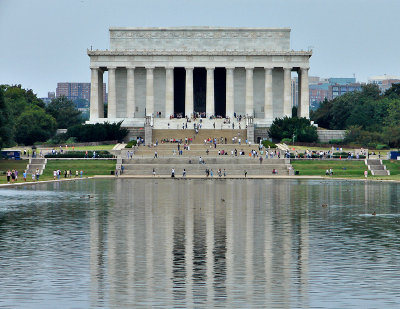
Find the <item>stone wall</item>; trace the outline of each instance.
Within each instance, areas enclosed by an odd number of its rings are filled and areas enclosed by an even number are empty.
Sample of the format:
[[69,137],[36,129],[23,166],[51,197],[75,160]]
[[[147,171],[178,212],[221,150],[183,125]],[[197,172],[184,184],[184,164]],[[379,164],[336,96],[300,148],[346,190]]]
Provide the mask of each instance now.
[[331,141],[329,140],[338,139],[344,139],[346,130],[318,130],[318,134],[319,142],[324,143]]

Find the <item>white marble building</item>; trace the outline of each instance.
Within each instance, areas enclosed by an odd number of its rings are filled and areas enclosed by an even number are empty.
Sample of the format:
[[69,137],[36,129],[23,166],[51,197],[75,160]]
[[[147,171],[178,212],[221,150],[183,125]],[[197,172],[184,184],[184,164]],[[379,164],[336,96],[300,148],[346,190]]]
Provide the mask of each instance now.
[[[124,126],[143,126],[145,116],[168,119],[179,116],[192,116],[194,112],[208,116],[234,117],[234,115],[253,116],[255,125],[269,126],[275,117],[291,116],[291,73],[297,72],[299,80],[298,116],[309,117],[309,98],[308,81],[309,59],[312,55],[312,51],[294,51],[290,49],[290,28],[230,28],[208,27],[184,27],[180,28],[110,28],[110,50],[88,50],[91,72],[91,90],[90,123],[123,121]],[[104,71],[108,71],[108,108],[107,117],[104,116],[102,86]]]

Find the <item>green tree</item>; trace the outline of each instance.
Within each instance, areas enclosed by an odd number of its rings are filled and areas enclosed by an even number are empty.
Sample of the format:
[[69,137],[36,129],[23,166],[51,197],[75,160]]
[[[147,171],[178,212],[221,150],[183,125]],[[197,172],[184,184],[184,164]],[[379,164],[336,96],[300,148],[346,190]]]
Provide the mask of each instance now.
[[1,149],[6,146],[9,146],[12,142],[12,124],[10,116],[8,107],[6,104],[4,97],[4,90],[1,86],[0,89],[0,149]]
[[387,89],[384,95],[388,97],[396,97],[394,98],[400,97],[400,83],[396,83],[398,84],[392,84],[391,88]]
[[295,140],[301,142],[316,142],[318,139],[317,128],[311,124],[310,120],[305,118],[299,118],[295,117],[291,118],[285,116],[284,118],[276,118],[272,124],[269,130],[269,136],[276,140],[281,140],[284,138],[288,138],[292,139],[293,135],[295,135]]
[[81,112],[76,109],[75,104],[64,96],[60,97],[56,98],[51,101],[46,108],[46,112],[50,114],[56,120],[57,124],[57,128],[68,128],[75,125],[82,123]]
[[56,122],[54,118],[50,115],[46,114],[45,110],[37,106],[33,106],[30,108],[25,110],[16,120],[16,141],[20,144],[31,145],[38,141],[43,142],[47,140],[54,135],[56,128]]

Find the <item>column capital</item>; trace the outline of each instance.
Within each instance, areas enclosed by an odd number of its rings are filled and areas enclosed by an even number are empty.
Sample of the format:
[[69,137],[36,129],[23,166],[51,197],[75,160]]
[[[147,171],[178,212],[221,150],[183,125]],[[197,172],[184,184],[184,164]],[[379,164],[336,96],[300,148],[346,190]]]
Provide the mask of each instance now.
[[245,67],[246,71],[249,70],[254,70],[254,67]]
[[174,66],[165,66],[165,69],[168,70],[173,70],[174,68]]
[[155,67],[153,66],[146,66],[146,68],[145,66],[146,70],[154,70]]
[[93,70],[98,70],[101,68],[98,66],[92,66],[91,64],[90,69]]
[[133,70],[137,67],[133,66],[127,66],[126,69],[131,69]]
[[116,70],[116,66],[108,66],[107,69],[110,70]]
[[264,66],[264,70],[273,70],[273,67],[271,66]]
[[300,70],[303,71],[307,71],[311,68],[309,67],[300,67]]
[[290,66],[285,66],[284,65],[283,70],[290,70],[290,71],[294,68]]
[[234,67],[225,67],[226,71],[232,71],[232,73],[235,68],[236,67]]
[[185,65],[185,70],[193,70],[194,68],[195,67],[191,66],[186,67]]
[[206,67],[206,70],[215,70],[215,67]]

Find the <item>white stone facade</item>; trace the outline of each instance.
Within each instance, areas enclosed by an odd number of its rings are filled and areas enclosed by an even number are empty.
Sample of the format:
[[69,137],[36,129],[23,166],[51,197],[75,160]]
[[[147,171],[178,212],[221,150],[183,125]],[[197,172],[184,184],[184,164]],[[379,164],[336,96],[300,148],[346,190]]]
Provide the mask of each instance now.
[[[240,115],[253,116],[255,124],[268,125],[277,117],[291,116],[291,72],[297,72],[299,80],[299,101],[298,115],[309,118],[308,76],[310,51],[290,51],[290,29],[185,27],[186,28],[110,28],[110,50],[88,50],[91,72],[91,90],[90,123],[124,120],[124,126],[143,125],[145,115],[170,119],[179,115],[191,117],[195,113],[201,113],[208,118],[212,116],[232,117]],[[104,117],[103,101],[101,88],[104,71],[108,71],[108,109],[107,118]]]

